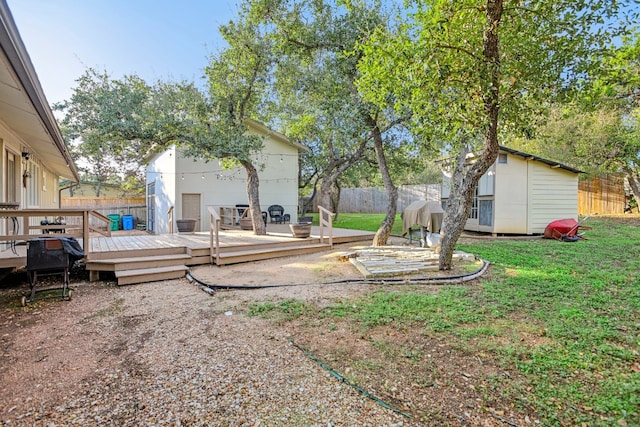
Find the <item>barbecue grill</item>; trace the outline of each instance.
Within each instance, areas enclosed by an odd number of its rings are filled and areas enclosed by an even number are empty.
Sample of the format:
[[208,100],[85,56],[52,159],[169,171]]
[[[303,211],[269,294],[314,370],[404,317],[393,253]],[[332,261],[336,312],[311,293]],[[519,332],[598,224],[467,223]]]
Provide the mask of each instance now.
[[[30,287],[30,298],[22,297],[22,303],[23,307],[28,302],[34,301],[36,293],[45,291],[58,290],[62,290],[61,299],[71,300],[71,291],[69,288],[69,270],[77,259],[84,257],[83,251],[76,239],[72,238],[60,238],[42,237],[28,240],[27,257],[27,271]],[[38,276],[49,275],[55,275],[58,274],[63,275],[63,288],[49,288],[36,291],[36,284]]]

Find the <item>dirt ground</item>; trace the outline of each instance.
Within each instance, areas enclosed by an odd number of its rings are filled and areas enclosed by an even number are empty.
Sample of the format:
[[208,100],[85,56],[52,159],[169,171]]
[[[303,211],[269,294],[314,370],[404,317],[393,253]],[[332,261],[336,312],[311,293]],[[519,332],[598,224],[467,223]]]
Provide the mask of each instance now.
[[[414,292],[438,293],[439,286],[334,283],[363,277],[352,265],[337,258],[351,246],[338,246],[331,252],[220,267],[200,266],[192,269],[193,276],[204,282],[219,285],[299,285],[250,290],[225,290],[209,295],[195,282],[185,279],[117,287],[114,281],[88,282],[83,269],[74,270],[72,277],[73,300],[48,299],[20,307],[20,296],[27,294],[28,284],[25,272],[14,273],[0,282],[0,423],[7,425],[111,425],[116,426],[155,425],[288,426],[292,425],[375,426],[460,425],[469,426],[538,425],[535,415],[504,400],[486,379],[507,376],[517,383],[518,378],[485,355],[473,353],[418,331],[383,328],[363,329],[335,318],[306,315],[290,322],[248,316],[251,304],[273,301],[302,300],[319,308],[380,290],[409,288]],[[335,372],[358,383],[360,391],[335,376]]]

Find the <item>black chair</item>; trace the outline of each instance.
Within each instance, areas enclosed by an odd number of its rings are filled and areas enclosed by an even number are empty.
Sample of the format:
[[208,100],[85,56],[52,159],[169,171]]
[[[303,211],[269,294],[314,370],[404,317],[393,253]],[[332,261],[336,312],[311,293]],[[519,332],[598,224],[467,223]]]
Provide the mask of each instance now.
[[269,206],[268,211],[270,218],[270,222],[273,223],[283,223],[284,219],[284,209],[282,206],[278,205],[273,205]]

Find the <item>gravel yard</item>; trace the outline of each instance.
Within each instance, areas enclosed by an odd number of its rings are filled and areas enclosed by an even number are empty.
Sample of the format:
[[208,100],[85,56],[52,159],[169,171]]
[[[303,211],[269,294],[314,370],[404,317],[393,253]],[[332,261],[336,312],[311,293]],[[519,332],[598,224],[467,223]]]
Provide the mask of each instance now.
[[[0,315],[0,343],[2,350],[0,369],[0,421],[6,425],[64,426],[69,425],[102,425],[125,426],[150,425],[289,426],[408,426],[413,424],[406,418],[380,406],[332,376],[290,343],[291,332],[276,322],[246,316],[246,304],[251,301],[272,298],[331,299],[368,291],[367,286],[327,285],[281,288],[250,291],[227,291],[211,296],[185,279],[118,287],[109,282],[73,282],[73,301],[48,300],[20,308],[18,301],[27,288],[26,282],[19,288],[2,289],[2,311]],[[323,282],[359,275],[350,264],[335,262],[335,255],[314,255],[220,268],[205,266],[193,269],[199,277],[238,284]]]

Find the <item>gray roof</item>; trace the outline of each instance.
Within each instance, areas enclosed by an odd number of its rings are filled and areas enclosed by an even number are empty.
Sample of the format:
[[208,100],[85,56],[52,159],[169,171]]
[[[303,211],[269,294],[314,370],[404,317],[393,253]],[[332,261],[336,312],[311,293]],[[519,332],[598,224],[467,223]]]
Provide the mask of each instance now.
[[500,145],[500,150],[505,151],[509,153],[523,157],[523,158],[532,160],[539,161],[548,165],[555,168],[560,168],[572,172],[579,174],[584,172],[580,170],[556,161],[547,159],[545,158],[520,151],[504,146]]

